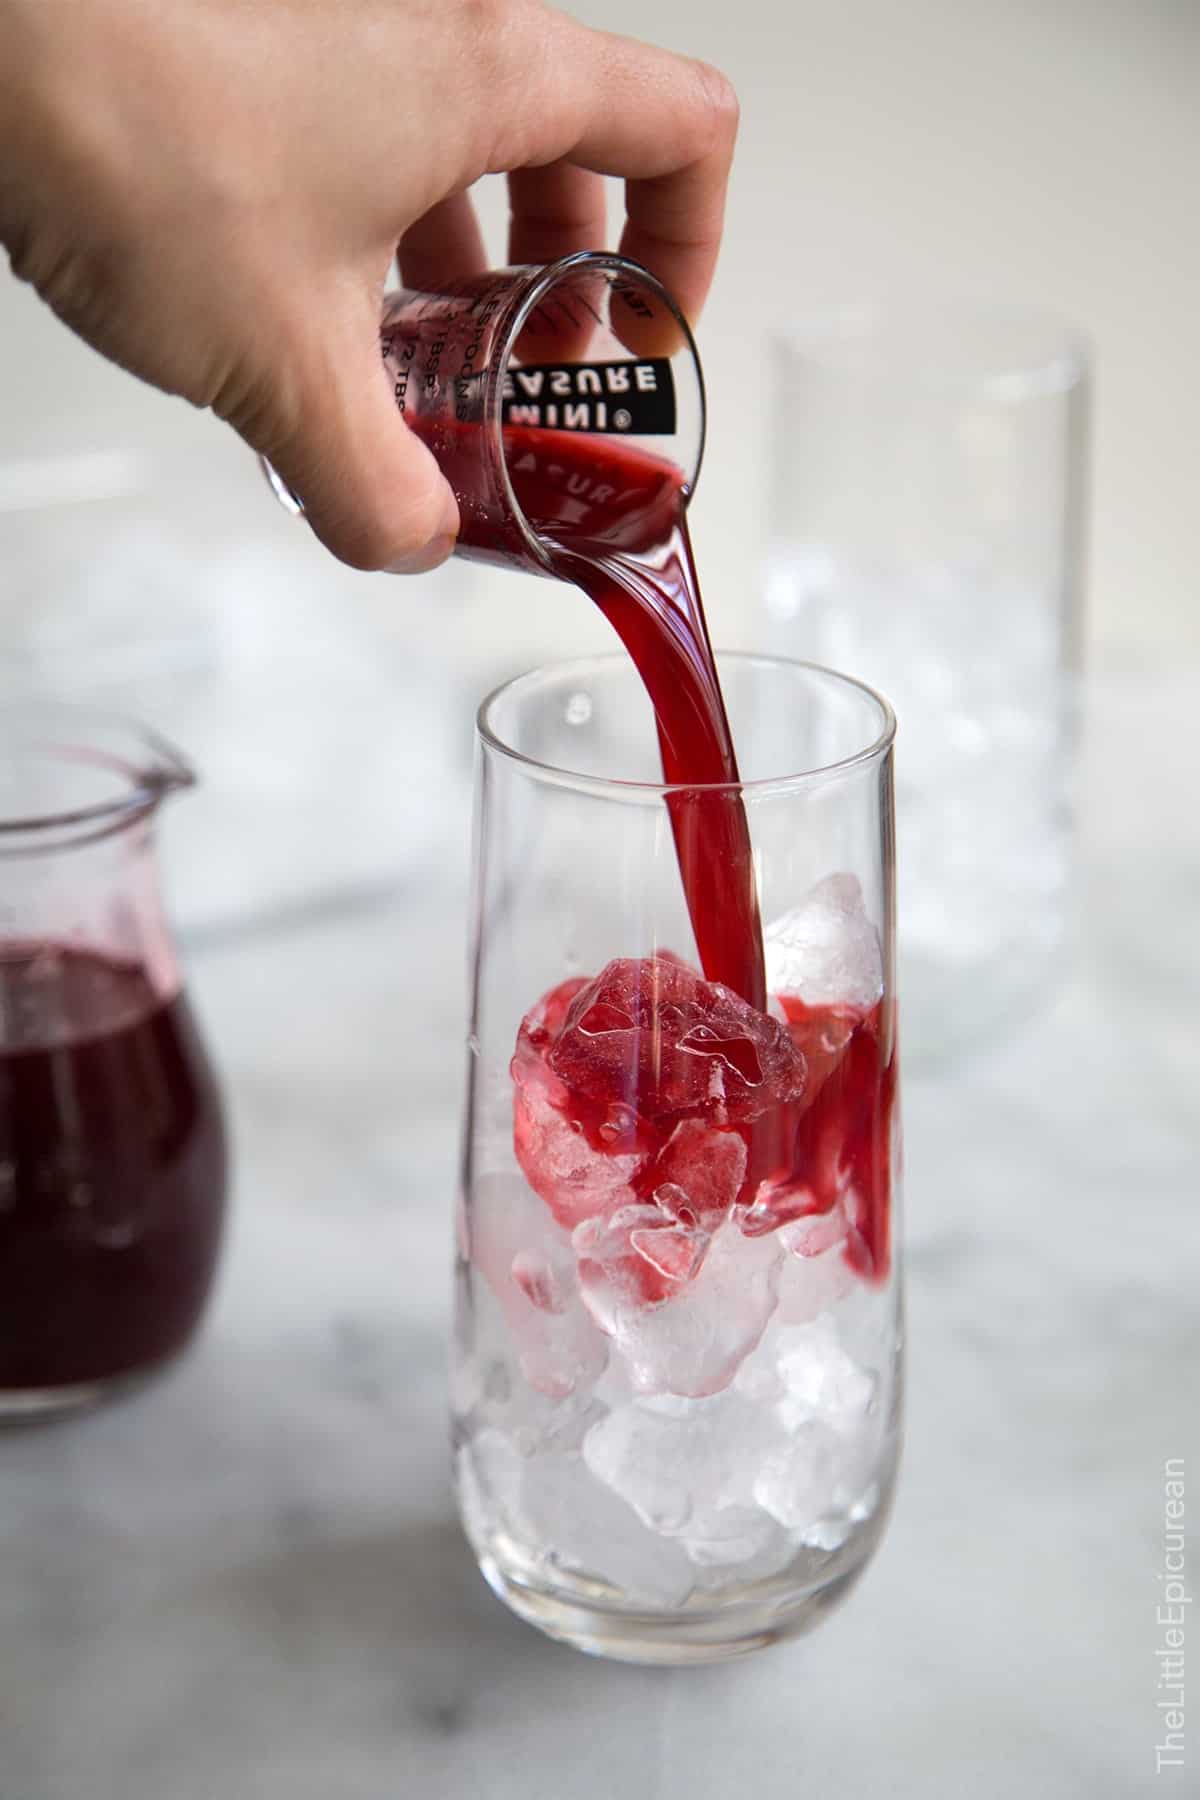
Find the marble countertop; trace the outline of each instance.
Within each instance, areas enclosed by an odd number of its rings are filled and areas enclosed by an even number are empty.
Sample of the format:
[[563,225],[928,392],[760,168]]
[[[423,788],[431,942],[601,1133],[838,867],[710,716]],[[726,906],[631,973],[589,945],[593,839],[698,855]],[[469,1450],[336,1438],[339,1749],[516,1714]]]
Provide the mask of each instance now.
[[911,1360],[908,1445],[896,1511],[882,1551],[850,1602],[811,1637],[726,1667],[668,1672],[604,1665],[552,1644],[510,1617],[478,1576],[453,1515],[446,1474],[444,1365],[463,1019],[463,858],[398,890],[196,941],[191,976],[232,1095],[238,1163],[236,1209],[216,1305],[195,1352],[149,1390],[88,1417],[0,1437],[0,1795],[3,1800],[388,1800],[393,1796],[655,1800],[804,1797],[1107,1800],[1194,1790],[1195,1768],[1153,1774],[1164,1460],[1184,1456],[1200,1480],[1197,1180],[1200,826],[1182,776],[1195,762],[1195,681],[1125,682],[1094,697],[1085,768],[1080,922],[1070,968],[1051,1007],[1000,1048],[906,1087]]

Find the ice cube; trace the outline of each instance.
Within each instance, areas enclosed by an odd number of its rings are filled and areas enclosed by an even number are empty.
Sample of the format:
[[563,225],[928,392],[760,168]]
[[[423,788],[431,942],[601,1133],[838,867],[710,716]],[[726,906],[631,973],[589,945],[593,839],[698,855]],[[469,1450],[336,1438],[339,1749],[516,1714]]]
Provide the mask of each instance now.
[[879,1488],[872,1478],[878,1463],[878,1447],[873,1439],[848,1438],[812,1419],[796,1429],[785,1445],[766,1459],[755,1477],[754,1496],[757,1504],[806,1547],[831,1552],[845,1543],[855,1525],[867,1519],[878,1504]]
[[476,1274],[472,1280],[470,1316],[453,1363],[451,1390],[456,1432],[467,1435],[489,1427],[502,1431],[523,1455],[540,1449],[577,1449],[588,1428],[601,1413],[590,1385],[583,1381],[570,1395],[546,1391],[558,1385],[549,1380],[542,1389],[532,1384],[522,1370],[512,1331],[499,1304],[487,1283]]
[[740,1565],[773,1549],[786,1561],[787,1547],[781,1544],[775,1523],[754,1501],[755,1474],[785,1440],[768,1412],[736,1394],[730,1393],[665,1412],[657,1405],[638,1403],[616,1410],[593,1426],[584,1441],[583,1458],[595,1477],[622,1497],[651,1531],[680,1543],[693,1563],[706,1567]]
[[570,1241],[516,1173],[481,1176],[473,1185],[467,1215],[470,1261],[483,1276],[502,1309],[522,1375],[533,1387],[556,1399],[588,1388],[607,1362],[607,1345],[581,1302]]
[[[575,1236],[583,1303],[620,1354],[635,1393],[710,1396],[725,1388],[763,1335],[775,1304],[782,1247],[771,1237],[750,1239],[729,1222],[713,1236],[696,1273],[667,1298],[651,1297],[668,1289],[661,1279],[656,1287],[636,1265],[638,1260],[614,1234],[600,1244],[594,1222],[579,1228]],[[644,1208],[637,1211],[651,1216],[654,1209]]]
[[876,1474],[882,1435],[875,1376],[846,1353],[833,1320],[827,1314],[810,1323],[773,1331],[772,1353],[779,1386],[773,1397],[772,1414],[785,1436],[759,1470],[754,1489],[756,1501],[808,1547],[832,1552],[846,1540],[864,1496]]
[[744,1140],[735,1132],[714,1129],[698,1119],[684,1120],[673,1131],[648,1176],[657,1205],[674,1217],[710,1233],[718,1229],[735,1203],[746,1173],[747,1149]]
[[708,1235],[683,1222],[673,1220],[657,1206],[633,1204],[603,1218],[590,1218],[577,1227],[572,1238],[583,1302],[604,1331],[616,1336],[618,1316],[625,1310],[641,1310],[667,1300],[692,1279],[700,1267],[709,1245]]
[[786,1028],[777,1020],[757,1011],[726,986],[707,982],[677,958],[661,955],[643,959],[615,959],[573,996],[556,1040],[546,1052],[546,1065],[569,1089],[573,1100],[598,1108],[621,1104],[661,1132],[681,1117],[703,1117],[714,1123],[745,1123],[769,1107],[797,1098],[805,1086],[805,1065]]
[[496,1427],[486,1427],[475,1432],[469,1441],[470,1460],[474,1482],[484,1505],[514,1521],[520,1516],[523,1473],[528,1458],[518,1448],[510,1435]]
[[645,1159],[640,1153],[609,1154],[591,1147],[578,1118],[573,1115],[568,1091],[541,1066],[518,1056],[513,1061],[513,1143],[517,1160],[530,1186],[550,1209],[556,1221],[567,1230],[590,1216],[606,1213],[635,1200],[630,1182]]
[[835,1433],[826,1425],[811,1420],[799,1426],[765,1458],[755,1474],[752,1496],[760,1507],[787,1529],[809,1542],[807,1535],[816,1522],[832,1511],[839,1482],[841,1445]]
[[585,1586],[589,1597],[671,1609],[684,1603],[695,1578],[683,1550],[654,1535],[619,1498],[593,1476],[577,1452],[554,1451],[526,1456],[500,1431],[483,1430],[459,1450],[457,1472],[466,1523],[477,1548],[486,1549],[497,1534],[504,1536],[503,1563],[531,1581]]
[[456,1460],[456,1469],[467,1527],[473,1536],[486,1539],[498,1526],[510,1532],[519,1527],[523,1459],[508,1434],[494,1427],[479,1428],[460,1448]]
[[877,1385],[874,1375],[860,1367],[843,1349],[834,1322],[827,1315],[781,1333],[777,1364],[786,1393],[776,1409],[786,1428],[792,1431],[810,1419],[819,1419],[840,1433],[855,1432],[870,1412]]
[[840,1207],[829,1213],[801,1218],[780,1228],[778,1236],[787,1253],[781,1269],[777,1317],[781,1324],[796,1325],[810,1322],[845,1298],[855,1286],[854,1276],[842,1253],[848,1227]]
[[541,1545],[548,1574],[586,1585],[591,1597],[656,1608],[674,1608],[683,1604],[693,1584],[693,1574],[681,1547],[666,1544],[590,1471],[580,1453],[537,1456],[525,1468],[523,1490],[525,1515],[536,1542]]
[[844,1214],[838,1206],[828,1212],[801,1217],[780,1229],[780,1241],[792,1256],[803,1262],[811,1262],[819,1259],[830,1250],[842,1244],[847,1236],[848,1225]]
[[770,1407],[785,1397],[786,1392],[777,1364],[781,1327],[777,1310],[753,1354],[742,1363],[732,1384],[734,1390],[761,1405]]
[[754,1582],[767,1580],[780,1574],[794,1562],[798,1553],[797,1540],[783,1527],[773,1520],[770,1534],[764,1537],[762,1530],[763,1511],[759,1508],[754,1515],[755,1523],[754,1548],[747,1541],[733,1566],[729,1562],[705,1561],[702,1554],[695,1554],[689,1549],[695,1576],[694,1592],[697,1596],[707,1593],[719,1594],[733,1582],[740,1588]]
[[774,995],[794,995],[811,1006],[845,1006],[865,1010],[874,1005],[882,993],[883,971],[879,934],[866,913],[860,882],[852,873],[835,873],[818,882],[798,905],[768,925],[764,933],[767,986]]

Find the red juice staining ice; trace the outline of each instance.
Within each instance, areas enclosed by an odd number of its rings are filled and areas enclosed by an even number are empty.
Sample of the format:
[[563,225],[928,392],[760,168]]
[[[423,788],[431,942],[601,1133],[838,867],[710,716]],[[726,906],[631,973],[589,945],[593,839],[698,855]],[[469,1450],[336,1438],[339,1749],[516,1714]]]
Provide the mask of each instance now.
[[784,1108],[782,1118],[789,1141],[786,1158],[774,1171],[767,1172],[741,1225],[747,1235],[762,1235],[798,1218],[828,1214],[841,1206],[847,1217],[846,1259],[859,1274],[883,1280],[890,1266],[891,1127],[896,1080],[895,1051],[890,1039],[890,1003],[884,999],[856,1015],[845,1006],[814,1007],[786,995],[779,997],[796,1047],[809,1064],[809,1088],[801,1104]]
[[215,1268],[224,1208],[226,1149],[218,1095],[183,995],[161,1000],[139,968],[92,953],[48,944],[0,943],[0,1359],[0,1391],[49,1389],[93,1382],[157,1364],[183,1346],[198,1320]]
[[524,1174],[562,1226],[576,1231],[579,1254],[647,1262],[640,1290],[647,1304],[668,1297],[697,1272],[711,1236],[730,1218],[746,1237],[761,1237],[801,1218],[837,1213],[845,1218],[845,1259],[859,1275],[882,1282],[890,1265],[889,1222],[894,1056],[882,1040],[888,1008],[882,1000],[869,1009],[807,1005],[785,996],[786,1026],[705,980],[674,957],[614,960],[590,982],[574,980],[552,991],[523,1021],[513,1062],[515,1147]]
[[616,959],[572,998],[547,1058],[550,1068],[573,1090],[586,1132],[594,1142],[600,1137],[613,1101],[659,1132],[668,1133],[684,1118],[706,1118],[723,1125],[752,1121],[771,1106],[800,1097],[806,1082],[806,1066],[794,1047],[788,1028],[722,985],[703,980],[678,958],[661,955],[644,959]]

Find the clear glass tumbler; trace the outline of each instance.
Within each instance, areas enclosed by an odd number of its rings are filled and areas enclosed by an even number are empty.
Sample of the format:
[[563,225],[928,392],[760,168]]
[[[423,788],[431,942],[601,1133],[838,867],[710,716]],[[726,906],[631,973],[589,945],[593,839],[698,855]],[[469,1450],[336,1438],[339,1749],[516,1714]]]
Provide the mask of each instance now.
[[896,1226],[898,1135],[893,947],[892,713],[884,700],[856,682],[818,667],[750,656],[717,659],[739,756],[762,905],[769,1005],[765,1013],[698,975],[668,809],[659,771],[653,716],[630,661],[619,655],[549,667],[498,689],[479,711],[472,1006],[453,1359],[455,1470],[465,1527],[488,1581],[518,1614],[575,1647],[626,1660],[673,1663],[723,1659],[808,1628],[854,1583],[881,1535],[895,1478],[900,1428],[902,1313]]
[[764,648],[851,668],[889,694],[900,720],[905,748],[897,796],[900,841],[899,942],[908,1062],[937,1063],[1026,1013],[1053,985],[1064,931],[1069,870],[1074,681],[1078,661],[1088,388],[1087,349],[1060,322],[1018,309],[949,307],[842,314],[782,333],[773,341],[774,446]]

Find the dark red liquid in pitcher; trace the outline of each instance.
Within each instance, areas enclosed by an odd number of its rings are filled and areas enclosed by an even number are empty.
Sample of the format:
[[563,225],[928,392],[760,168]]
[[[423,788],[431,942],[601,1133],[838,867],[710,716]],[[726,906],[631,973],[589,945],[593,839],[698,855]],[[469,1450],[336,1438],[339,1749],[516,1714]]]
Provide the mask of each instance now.
[[220,1102],[184,996],[160,1000],[141,968],[59,945],[0,942],[0,1406],[5,1391],[51,1389],[98,1381],[158,1364],[184,1345],[198,1320],[213,1277],[224,1211],[226,1156]]

